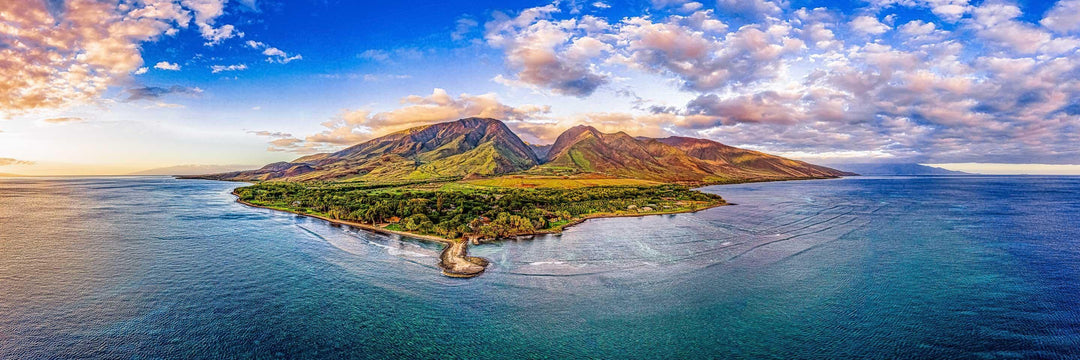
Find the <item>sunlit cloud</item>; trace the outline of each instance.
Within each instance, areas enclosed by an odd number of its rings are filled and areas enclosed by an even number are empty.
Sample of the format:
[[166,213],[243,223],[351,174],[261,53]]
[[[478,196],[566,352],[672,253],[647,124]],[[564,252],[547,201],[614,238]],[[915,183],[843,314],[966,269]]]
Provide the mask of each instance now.
[[[192,21],[200,28],[219,29],[211,26],[221,14],[224,0],[143,1],[119,5],[114,2],[89,0],[45,1],[0,1],[0,111],[10,116],[32,110],[66,107],[74,104],[95,103],[108,88],[128,81],[131,74],[142,74],[146,72],[140,50],[140,44],[176,34],[179,30],[186,29]],[[159,69],[178,70],[180,66],[176,63],[160,62],[154,66]],[[51,10],[48,4],[55,4],[57,8]],[[217,40],[224,39],[219,33]]]
[[[623,131],[636,136],[693,136],[808,159],[880,160],[940,163],[1034,162],[1070,165],[1080,161],[1080,0],[1062,0],[1035,6],[1030,2],[947,0],[872,0],[807,7],[802,1],[720,1],[653,0],[636,8],[605,0],[502,5],[498,8],[430,16],[432,34],[387,33],[360,20],[337,28],[297,26],[296,31],[319,29],[316,35],[281,30],[297,18],[277,11],[274,4],[217,0],[31,0],[0,2],[0,118],[4,119],[5,155],[19,158],[35,138],[56,139],[116,121],[138,122],[204,138],[224,132],[237,137],[220,152],[243,153],[257,135],[269,142],[270,155],[261,144],[242,156],[271,160],[302,153],[336,150],[392,131],[471,116],[498,117],[529,142],[550,142],[565,128],[585,123],[607,132]],[[264,129],[290,129],[290,133],[242,133],[255,124]],[[79,114],[86,126],[55,126],[76,122],[69,114]],[[356,37],[326,42],[321,33]],[[88,149],[103,147],[86,140]],[[235,158],[234,163],[259,162]]]
[[362,142],[381,135],[418,126],[472,117],[493,118],[514,122],[532,119],[550,112],[550,106],[527,105],[511,106],[501,103],[494,94],[473,95],[465,94],[453,96],[442,89],[434,89],[431,95],[425,96],[411,95],[400,99],[401,107],[387,111],[375,111],[367,109],[352,110],[348,109],[343,110],[334,118],[322,123],[326,130],[305,137],[301,139],[285,133],[263,131],[255,134],[272,138],[270,151],[286,151],[304,154],[323,151],[331,151]]
[[36,163],[32,161],[27,161],[10,158],[0,158],[0,166],[5,166],[28,165],[33,165]]
[[[587,97],[610,83],[597,80],[610,71],[633,77],[633,72],[669,78],[695,98],[683,106],[643,107],[644,99],[633,97],[632,109],[669,115],[658,128],[679,134],[696,135],[788,153],[888,154],[893,157],[914,160],[996,159],[1000,161],[1075,161],[1080,151],[1075,145],[1080,93],[1080,39],[1073,36],[1068,9],[1076,6],[1072,0],[1058,2],[1040,22],[1023,21],[1021,8],[1009,3],[990,2],[974,5],[959,0],[871,1],[867,9],[848,15],[823,9],[794,9],[784,2],[756,1],[745,2],[721,1],[716,11],[692,6],[694,12],[664,16],[649,15],[599,22],[587,15],[568,14],[557,4],[521,10],[514,17],[496,13],[486,25],[489,46],[504,51],[510,71],[495,78],[502,84],[546,89],[558,94]],[[903,7],[927,9],[936,16],[897,24],[891,10]],[[682,8],[686,1],[653,2],[656,8]],[[592,51],[576,57],[571,49],[576,43],[589,44]],[[896,30],[898,41],[883,41],[877,37]],[[724,19],[728,14],[744,24],[734,28]],[[532,54],[542,54],[544,61],[529,62]],[[565,84],[590,84],[582,91]],[[945,23],[957,28],[953,31],[942,30]],[[630,119],[641,119],[645,114],[635,113]],[[626,120],[631,129],[638,123]],[[563,81],[565,75],[578,82]],[[620,87],[614,92],[631,93]]]
[[65,123],[80,122],[85,120],[78,117],[56,117],[54,118],[47,118],[42,120],[43,122],[51,124],[60,124]]

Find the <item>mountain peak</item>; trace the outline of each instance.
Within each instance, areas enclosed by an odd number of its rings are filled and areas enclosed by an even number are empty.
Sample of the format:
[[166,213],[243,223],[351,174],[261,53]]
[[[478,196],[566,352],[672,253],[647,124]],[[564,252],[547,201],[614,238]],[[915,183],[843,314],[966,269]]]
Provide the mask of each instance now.
[[268,164],[261,169],[205,176],[214,179],[257,181],[270,180],[304,181],[309,180],[331,181],[352,180],[375,182],[420,181],[480,175],[495,175],[519,172],[536,168],[538,173],[592,173],[608,176],[671,182],[711,183],[720,182],[832,177],[846,175],[836,170],[750,150],[735,148],[710,140],[681,137],[657,139],[632,136],[622,131],[610,134],[603,133],[589,125],[577,125],[566,130],[550,146],[536,146],[525,143],[502,121],[490,118],[472,117],[452,121],[416,127],[379,137],[333,153],[304,156],[293,161]]
[[577,125],[566,130],[561,134],[558,137],[548,150],[544,160],[549,161],[563,154],[568,151],[569,147],[587,138],[600,138],[604,135],[594,127],[586,125]]

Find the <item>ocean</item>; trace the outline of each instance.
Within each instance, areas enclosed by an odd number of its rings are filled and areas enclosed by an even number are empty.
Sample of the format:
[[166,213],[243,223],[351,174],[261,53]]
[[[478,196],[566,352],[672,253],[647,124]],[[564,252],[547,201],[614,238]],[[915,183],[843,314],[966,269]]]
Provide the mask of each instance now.
[[485,274],[468,280],[443,277],[436,266],[441,245],[332,225],[320,220],[239,205],[229,191],[243,184],[162,177],[0,178],[0,358],[442,358],[670,358],[827,359],[850,358],[1080,359],[1080,177],[965,176],[961,177],[867,177],[703,187],[735,204],[688,214],[590,220],[556,235],[473,246],[469,253],[492,261]]

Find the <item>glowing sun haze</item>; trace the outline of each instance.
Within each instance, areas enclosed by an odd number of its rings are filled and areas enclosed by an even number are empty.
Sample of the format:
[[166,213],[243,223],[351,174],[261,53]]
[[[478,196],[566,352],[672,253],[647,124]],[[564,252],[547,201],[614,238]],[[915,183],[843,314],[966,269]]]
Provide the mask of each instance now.
[[386,133],[420,125],[473,116],[501,118],[528,142],[547,143],[568,127],[581,124],[643,136],[692,136],[826,164],[850,162],[919,162],[976,172],[1080,174],[1080,0],[1036,1],[906,0],[830,1],[524,1],[404,2],[213,0],[0,0],[0,174],[121,174],[183,164],[262,164],[342,148]]

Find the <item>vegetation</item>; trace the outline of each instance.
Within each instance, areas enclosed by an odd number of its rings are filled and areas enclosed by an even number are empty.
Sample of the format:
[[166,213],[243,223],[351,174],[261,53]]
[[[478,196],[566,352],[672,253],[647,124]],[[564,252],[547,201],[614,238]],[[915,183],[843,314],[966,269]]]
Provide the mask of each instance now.
[[735,148],[709,140],[678,137],[656,139],[632,136],[623,132],[603,133],[592,127],[577,126],[567,130],[550,146],[529,146],[500,121],[492,119],[468,118],[460,120],[416,127],[379,137],[336,152],[304,156],[293,161],[268,164],[260,169],[189,177],[232,181],[291,181],[295,182],[326,181],[367,183],[411,182],[441,182],[447,179],[482,180],[477,185],[523,187],[567,187],[553,179],[543,182],[519,181],[505,176],[561,177],[603,179],[609,180],[569,184],[574,186],[647,185],[658,183],[705,184],[837,177],[847,174],[837,170],[749,150]]
[[301,213],[308,213],[335,219],[362,223],[389,229],[447,238],[474,237],[489,239],[554,231],[587,217],[640,215],[691,211],[724,204],[724,200],[719,196],[691,190],[685,186],[669,184],[650,186],[602,186],[571,188],[511,188],[478,186],[457,183],[432,189],[403,186],[386,187],[352,183],[321,183],[266,182],[239,188],[235,192],[240,200],[256,205]]
[[559,188],[563,189],[602,186],[645,186],[658,185],[662,183],[645,180],[622,178],[576,178],[568,177],[508,175],[499,177],[465,181],[464,183],[481,186],[525,188]]

